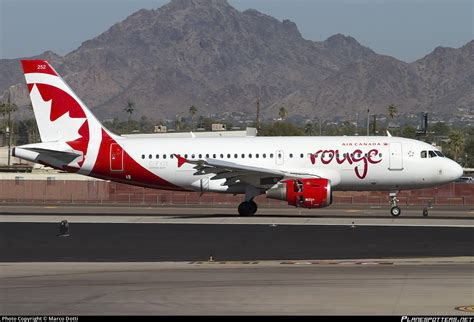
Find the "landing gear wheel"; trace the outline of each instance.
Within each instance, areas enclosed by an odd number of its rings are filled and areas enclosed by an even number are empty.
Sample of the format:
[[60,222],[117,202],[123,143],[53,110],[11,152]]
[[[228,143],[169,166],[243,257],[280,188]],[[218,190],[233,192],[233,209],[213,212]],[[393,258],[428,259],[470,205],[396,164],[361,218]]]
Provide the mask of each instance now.
[[248,202],[251,204],[252,208],[252,215],[253,215],[257,212],[258,208],[257,204],[252,200],[253,201]]
[[428,210],[429,209],[425,208],[423,210],[423,216],[426,217],[428,216]]
[[401,209],[397,206],[393,206],[395,207],[392,207],[390,211],[392,216],[397,217],[400,215],[401,211]]
[[256,210],[256,204],[255,207],[254,207],[251,202],[249,202],[243,201],[238,207],[238,211],[240,216],[249,216],[254,214]]

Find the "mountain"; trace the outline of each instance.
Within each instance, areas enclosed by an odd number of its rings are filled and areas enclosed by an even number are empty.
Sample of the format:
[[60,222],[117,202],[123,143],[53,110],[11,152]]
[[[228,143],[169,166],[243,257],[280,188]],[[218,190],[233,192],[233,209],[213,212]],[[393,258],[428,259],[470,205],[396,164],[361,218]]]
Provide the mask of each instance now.
[[[82,43],[80,47],[63,57],[48,51],[38,56],[49,60],[77,93],[101,118],[126,115],[123,110],[128,100],[134,101],[137,108],[135,118],[144,115],[157,118],[188,114],[189,106],[195,105],[202,114],[229,111],[240,111],[254,113],[256,96],[260,96],[261,108],[265,117],[275,117],[279,108],[284,105],[291,115],[318,117],[348,116],[363,112],[368,108],[385,114],[388,104],[395,103],[401,112],[420,111],[442,111],[449,113],[457,108],[474,106],[474,41],[458,49],[439,47],[422,59],[409,64],[388,56],[378,54],[358,43],[354,38],[338,34],[319,42],[304,40],[294,22],[287,20],[280,21],[255,10],[237,11],[224,0],[173,0],[157,10],[139,10],[97,37]],[[0,60],[0,93],[10,92],[11,98],[21,106],[29,103],[18,59]]]

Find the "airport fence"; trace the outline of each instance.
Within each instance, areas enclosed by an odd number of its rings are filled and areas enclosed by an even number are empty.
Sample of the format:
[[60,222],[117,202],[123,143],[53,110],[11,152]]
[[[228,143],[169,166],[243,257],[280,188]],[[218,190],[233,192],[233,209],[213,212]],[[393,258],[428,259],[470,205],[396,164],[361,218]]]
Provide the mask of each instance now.
[[[243,200],[241,195],[234,196],[227,194],[184,192],[157,190],[98,180],[83,180],[79,181],[67,180],[23,180],[18,177],[14,180],[0,180],[0,203],[37,204],[109,204],[132,205],[164,206],[173,205],[209,205],[216,206],[237,205]],[[435,188],[403,191],[398,195],[400,205],[474,205],[474,184],[464,183],[452,183]],[[388,201],[388,192],[341,192],[335,191],[333,201],[337,205],[386,205]],[[264,196],[260,196],[255,199],[260,206],[271,206],[286,205],[283,201],[268,199]]]

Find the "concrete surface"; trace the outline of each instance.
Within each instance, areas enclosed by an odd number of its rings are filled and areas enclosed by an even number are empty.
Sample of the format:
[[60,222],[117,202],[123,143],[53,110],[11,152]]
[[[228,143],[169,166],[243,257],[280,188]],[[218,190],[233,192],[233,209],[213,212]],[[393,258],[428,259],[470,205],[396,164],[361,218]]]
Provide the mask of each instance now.
[[455,307],[474,303],[473,261],[462,261],[458,263],[444,264],[429,263],[382,265],[284,265],[276,263],[223,265],[219,264],[151,263],[0,263],[0,313],[10,315],[85,315],[161,315],[268,314],[363,315],[458,315],[467,313],[456,311]]

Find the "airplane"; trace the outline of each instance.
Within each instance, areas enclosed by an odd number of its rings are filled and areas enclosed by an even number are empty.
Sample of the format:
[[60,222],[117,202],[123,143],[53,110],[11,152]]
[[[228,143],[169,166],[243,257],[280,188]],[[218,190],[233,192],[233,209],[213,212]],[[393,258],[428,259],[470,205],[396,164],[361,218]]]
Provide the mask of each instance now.
[[42,143],[22,145],[14,148],[13,155],[19,158],[69,172],[116,182],[150,188],[167,190],[243,194],[243,202],[237,207],[240,216],[255,215],[258,207],[254,200],[256,196],[264,194],[269,198],[286,201],[291,206],[306,208],[322,208],[331,205],[333,191],[388,191],[390,200],[392,216],[400,216],[397,195],[400,190],[427,188],[448,183],[460,178],[463,173],[463,168],[430,144],[412,139],[388,136],[288,137],[191,137],[187,138],[169,137],[140,138],[119,136],[106,129],[46,60],[23,60],[21,61]]

